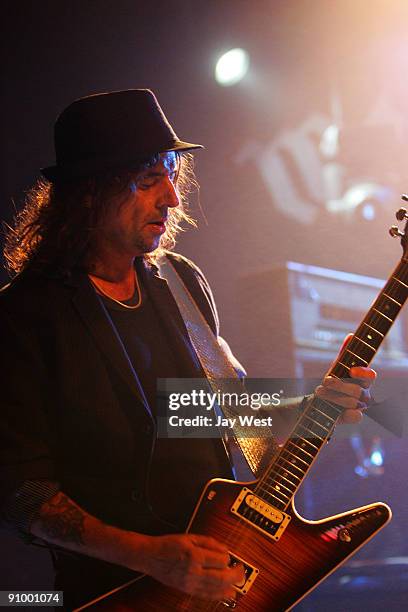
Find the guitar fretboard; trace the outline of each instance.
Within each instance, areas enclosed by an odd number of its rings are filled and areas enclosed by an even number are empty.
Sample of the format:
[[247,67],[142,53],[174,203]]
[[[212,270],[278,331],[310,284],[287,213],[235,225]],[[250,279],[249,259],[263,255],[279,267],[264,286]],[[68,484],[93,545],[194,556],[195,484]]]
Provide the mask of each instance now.
[[[258,495],[280,510],[286,509],[323,445],[328,441],[342,411],[341,407],[313,396],[294,428],[288,439],[258,484],[256,490]],[[350,378],[350,368],[356,366],[368,366],[372,360],[406,300],[408,296],[408,261],[403,258],[389,279],[351,339],[329,371],[330,375],[339,378]]]

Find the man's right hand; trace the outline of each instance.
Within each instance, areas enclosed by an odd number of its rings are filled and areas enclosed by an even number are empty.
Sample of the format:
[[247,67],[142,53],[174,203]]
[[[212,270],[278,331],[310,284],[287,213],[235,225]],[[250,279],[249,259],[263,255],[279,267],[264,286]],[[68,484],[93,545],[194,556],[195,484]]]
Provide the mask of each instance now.
[[230,559],[227,547],[211,537],[193,534],[151,536],[121,529],[104,523],[84,510],[63,492],[59,491],[42,505],[31,525],[31,533],[46,541],[73,551],[126,567],[146,574],[166,585],[204,599],[217,600],[234,596],[236,592],[232,585],[242,583],[244,578],[243,566],[229,567]]
[[144,554],[143,571],[165,585],[169,586],[204,599],[217,600],[234,596],[236,592],[232,585],[242,583],[244,578],[243,566],[229,567],[230,559],[227,547],[211,537],[193,534],[178,535],[153,536],[147,538]]

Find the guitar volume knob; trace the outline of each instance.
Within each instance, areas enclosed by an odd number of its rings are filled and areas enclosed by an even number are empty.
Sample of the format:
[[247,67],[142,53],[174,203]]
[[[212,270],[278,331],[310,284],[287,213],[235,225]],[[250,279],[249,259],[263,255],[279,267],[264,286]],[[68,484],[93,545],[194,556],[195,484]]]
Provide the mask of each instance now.
[[338,538],[341,542],[350,543],[352,539],[349,531],[347,528],[343,528],[341,529],[340,529],[337,536]]

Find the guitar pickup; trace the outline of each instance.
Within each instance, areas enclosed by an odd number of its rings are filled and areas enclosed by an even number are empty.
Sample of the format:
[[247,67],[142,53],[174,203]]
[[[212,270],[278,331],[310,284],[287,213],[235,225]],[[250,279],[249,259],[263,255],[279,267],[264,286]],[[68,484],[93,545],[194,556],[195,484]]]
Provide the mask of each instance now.
[[263,499],[254,494],[252,490],[244,486],[231,508],[231,512],[235,514],[272,539],[278,541],[291,519],[291,516],[268,503]]

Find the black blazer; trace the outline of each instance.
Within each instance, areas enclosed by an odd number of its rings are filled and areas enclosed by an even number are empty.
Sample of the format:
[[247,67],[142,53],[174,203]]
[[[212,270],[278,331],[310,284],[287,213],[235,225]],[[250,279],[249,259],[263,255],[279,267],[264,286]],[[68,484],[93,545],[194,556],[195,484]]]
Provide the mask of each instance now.
[[[154,524],[148,501],[149,475],[156,436],[155,422],[145,398],[139,380],[105,308],[84,273],[77,271],[66,281],[26,271],[0,292],[0,334],[2,346],[2,364],[0,442],[0,502],[23,481],[29,479],[47,479],[59,481],[62,489],[86,510],[107,522],[125,528],[148,532],[169,531]],[[231,473],[221,442],[217,440],[185,441],[179,461],[185,459],[185,468],[180,474],[168,473],[169,464],[156,465],[156,475],[164,471],[163,481],[174,479],[176,487],[168,487],[171,499],[161,515],[178,524],[176,530],[184,526],[202,487],[209,478],[216,476],[230,477]],[[137,264],[145,286],[173,340],[175,354],[183,363],[186,377],[203,377],[202,370],[189,340],[183,321],[165,280],[160,277],[156,268],[140,260]],[[198,268],[182,256],[170,255],[214,333],[218,335],[218,319],[210,288]],[[167,441],[169,454],[180,453],[180,441]],[[183,508],[175,511],[169,506],[182,495]]]

